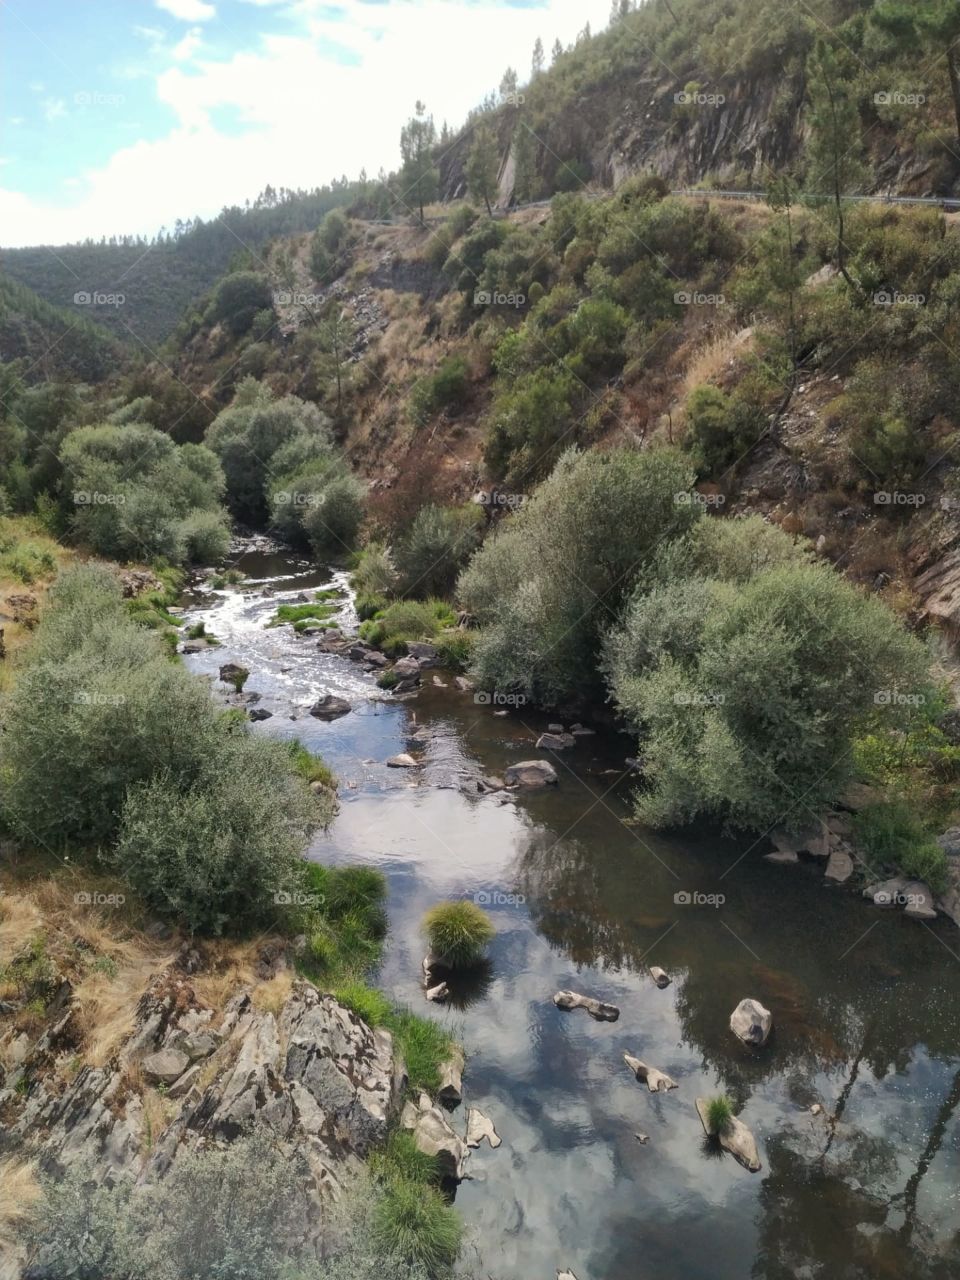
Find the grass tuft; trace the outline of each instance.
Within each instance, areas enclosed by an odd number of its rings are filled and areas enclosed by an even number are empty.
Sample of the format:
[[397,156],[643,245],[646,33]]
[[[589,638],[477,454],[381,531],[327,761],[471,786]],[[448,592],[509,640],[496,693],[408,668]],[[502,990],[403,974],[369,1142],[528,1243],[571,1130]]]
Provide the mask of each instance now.
[[423,921],[423,929],[431,951],[451,968],[466,968],[477,964],[484,956],[488,945],[495,935],[495,929],[487,914],[476,904],[467,900],[458,900],[438,904],[426,912]]

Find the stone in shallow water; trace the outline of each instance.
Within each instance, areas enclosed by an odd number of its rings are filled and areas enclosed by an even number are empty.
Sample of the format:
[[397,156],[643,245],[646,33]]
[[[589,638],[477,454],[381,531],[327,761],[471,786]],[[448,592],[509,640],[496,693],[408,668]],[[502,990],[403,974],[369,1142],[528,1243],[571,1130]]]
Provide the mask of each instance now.
[[328,693],[322,696],[310,709],[309,715],[322,720],[334,720],[349,713],[352,709],[350,703],[344,699]]
[[563,750],[575,746],[575,739],[572,734],[560,733],[547,733],[540,736],[536,742],[536,748],[542,750]]
[[520,762],[505,769],[504,779],[506,788],[519,787],[532,788],[555,784],[559,781],[556,771],[549,762],[541,760],[533,760]]
[[746,1044],[754,1046],[761,1046],[765,1044],[770,1034],[773,1024],[772,1013],[753,998],[746,998],[740,1002],[730,1017],[730,1028],[738,1038]]
[[477,1108],[469,1108],[467,1115],[466,1141],[469,1148],[478,1148],[485,1138],[493,1150],[501,1146],[502,1140],[496,1132],[492,1121]]
[[408,769],[417,767],[417,762],[412,756],[407,753],[401,753],[389,758],[386,762],[388,768]]
[[839,884],[845,883],[854,874],[854,862],[850,853],[845,849],[838,847],[831,851],[825,872],[824,877],[829,882]]
[[761,1167],[757,1145],[752,1132],[736,1117],[731,1117],[726,1127],[719,1132],[710,1125],[708,1115],[708,1100],[704,1098],[696,1098],[696,1105],[705,1133],[710,1137],[718,1139],[722,1148],[730,1153],[740,1164],[751,1172],[758,1172]]
[[658,988],[663,989],[670,985],[671,980],[669,976],[663,969],[658,966],[652,966],[649,971]]
[[616,1021],[620,1015],[620,1011],[618,1007],[612,1004],[606,1003],[594,998],[570,991],[560,990],[553,997],[554,1004],[559,1008],[566,1011],[581,1008],[585,1009],[596,1021]]
[[624,1060],[626,1064],[634,1074],[638,1081],[645,1082],[650,1092],[666,1092],[678,1087],[677,1083],[669,1076],[639,1059],[631,1055],[624,1053]]

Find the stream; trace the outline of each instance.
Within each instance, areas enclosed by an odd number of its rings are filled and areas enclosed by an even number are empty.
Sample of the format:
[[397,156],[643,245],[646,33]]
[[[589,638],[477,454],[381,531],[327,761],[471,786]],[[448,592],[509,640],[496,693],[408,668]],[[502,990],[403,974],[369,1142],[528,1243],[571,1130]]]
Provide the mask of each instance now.
[[[769,844],[725,840],[710,830],[665,834],[624,823],[630,813],[629,738],[600,734],[552,757],[560,784],[504,803],[476,793],[476,779],[542,754],[533,745],[550,718],[519,708],[504,716],[426,671],[419,694],[396,700],[350,659],[318,653],[317,638],[265,626],[277,605],[320,587],[345,586],[346,574],[320,570],[290,553],[254,549],[236,560],[246,581],[219,591],[197,585],[184,598],[187,622],[204,621],[221,645],[185,658],[191,670],[216,677],[220,664],[235,661],[251,670],[247,688],[272,715],[251,731],[300,740],[327,760],[340,782],[340,812],[308,853],[318,861],[376,866],[388,877],[390,927],[376,984],[401,1003],[448,1023],[468,1050],[463,1106],[451,1118],[462,1133],[464,1110],[476,1105],[493,1120],[503,1145],[474,1151],[455,1201],[468,1226],[467,1268],[496,1280],[548,1280],[567,1267],[581,1280],[740,1280],[760,1278],[960,1277],[960,932],[950,922],[922,925],[823,882],[823,864],[771,865],[761,859]],[[488,972],[450,1006],[427,1005],[421,986],[421,919],[428,906],[449,897],[471,897],[488,909],[497,929]],[[758,1141],[763,1168],[753,1175],[705,1141],[693,1100],[725,1091]],[[729,1015],[743,997],[754,997],[773,1012],[775,1029],[765,1048],[749,1050],[729,1032]],[[613,1024],[553,1006],[558,989],[578,990],[621,1007]],[[670,1074],[679,1088],[651,1095],[622,1062],[625,1051]],[[418,728],[431,734],[416,771],[384,767]],[[325,690],[351,701],[354,711],[330,724],[310,717],[307,710]],[[661,991],[649,977],[649,965],[663,966],[673,983]],[[357,623],[348,599],[337,622],[349,631]]]

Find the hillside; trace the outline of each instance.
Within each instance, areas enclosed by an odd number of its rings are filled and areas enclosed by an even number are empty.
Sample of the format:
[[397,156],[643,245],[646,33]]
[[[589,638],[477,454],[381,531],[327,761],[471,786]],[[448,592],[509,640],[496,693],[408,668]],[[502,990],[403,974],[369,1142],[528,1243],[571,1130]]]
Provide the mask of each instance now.
[[53,305],[26,286],[0,275],[0,361],[8,364],[14,361],[23,361],[23,378],[30,382],[66,378],[98,383],[111,375],[126,358],[122,342],[104,327],[87,317],[78,305]]

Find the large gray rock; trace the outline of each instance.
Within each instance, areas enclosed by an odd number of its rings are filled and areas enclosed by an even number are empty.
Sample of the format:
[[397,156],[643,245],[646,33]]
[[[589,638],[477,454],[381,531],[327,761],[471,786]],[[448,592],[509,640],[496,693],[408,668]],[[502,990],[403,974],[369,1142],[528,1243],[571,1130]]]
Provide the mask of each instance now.
[[142,1070],[147,1079],[153,1083],[171,1084],[180,1077],[190,1064],[190,1060],[187,1054],[178,1049],[164,1048],[144,1057],[141,1063]]
[[823,878],[829,882],[839,884],[846,883],[853,875],[855,868],[854,860],[850,852],[845,848],[841,846],[831,851]]
[[558,777],[555,769],[548,761],[540,760],[530,760],[511,765],[504,771],[505,788],[537,788],[558,783]]
[[462,1049],[455,1045],[450,1055],[440,1066],[440,1085],[437,1096],[439,1100],[449,1105],[459,1104],[462,1100],[462,1078],[465,1065],[465,1059]]
[[408,655],[416,660],[421,668],[433,666],[437,664],[439,652],[435,645],[425,642],[407,642]]
[[936,919],[937,913],[934,896],[929,886],[924,881],[912,880],[906,885],[903,896],[904,900],[904,913],[906,917],[921,921]]
[[573,735],[564,732],[558,733],[547,732],[541,735],[536,742],[536,748],[540,750],[561,750],[572,748],[576,741]]
[[771,1012],[754,999],[746,998],[740,1002],[730,1017],[730,1028],[738,1038],[746,1044],[753,1046],[761,1046],[765,1044],[772,1030],[773,1020]]
[[396,768],[400,769],[417,768],[418,762],[412,756],[407,753],[401,753],[387,759],[386,764],[387,768]]
[[491,1148],[496,1149],[501,1145],[502,1140],[496,1132],[493,1122],[477,1108],[470,1108],[467,1113],[466,1143],[469,1148],[478,1148],[485,1138]]

